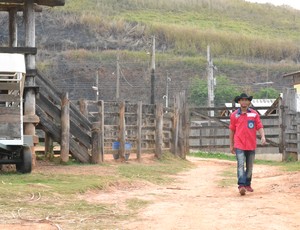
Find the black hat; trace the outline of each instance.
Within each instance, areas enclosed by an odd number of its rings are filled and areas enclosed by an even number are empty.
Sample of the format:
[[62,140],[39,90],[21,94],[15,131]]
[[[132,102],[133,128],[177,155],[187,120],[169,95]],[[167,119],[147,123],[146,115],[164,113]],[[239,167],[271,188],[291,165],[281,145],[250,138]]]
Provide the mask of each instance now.
[[253,96],[248,96],[247,94],[243,93],[242,92],[240,96],[236,96],[234,100],[237,104],[239,100],[243,98],[245,98],[249,100],[250,102],[252,100]]

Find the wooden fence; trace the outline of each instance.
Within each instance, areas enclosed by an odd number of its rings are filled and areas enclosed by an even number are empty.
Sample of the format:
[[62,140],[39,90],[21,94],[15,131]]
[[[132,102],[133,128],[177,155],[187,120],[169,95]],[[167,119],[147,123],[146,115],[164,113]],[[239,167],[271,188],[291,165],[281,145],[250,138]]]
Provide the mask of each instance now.
[[[183,92],[176,97],[173,108],[167,110],[163,108],[162,104],[151,104],[133,103],[121,101],[120,102],[110,101],[112,102],[80,100],[78,104],[80,112],[85,115],[92,124],[92,141],[93,145],[92,154],[92,163],[102,162],[104,158],[104,153],[118,154],[121,160],[125,160],[126,144],[130,144],[131,149],[130,153],[136,153],[136,158],[140,159],[142,153],[154,153],[156,157],[160,158],[163,151],[169,151],[184,159],[189,150],[188,141],[189,134],[188,109],[185,100],[185,93]],[[114,145],[117,141],[119,148],[114,150]]]

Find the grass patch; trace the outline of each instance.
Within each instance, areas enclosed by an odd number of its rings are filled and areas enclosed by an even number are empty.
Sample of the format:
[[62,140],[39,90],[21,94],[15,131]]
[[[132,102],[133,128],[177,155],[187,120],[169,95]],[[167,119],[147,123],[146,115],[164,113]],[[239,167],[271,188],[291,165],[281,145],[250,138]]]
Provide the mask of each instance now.
[[223,170],[221,174],[220,174],[222,177],[222,179],[218,182],[219,186],[224,187],[228,187],[233,185],[236,184],[237,180],[236,177],[237,179],[236,173],[236,169],[235,167],[231,167],[224,171]]
[[127,167],[127,165],[119,165],[118,170],[119,174],[123,177],[132,180],[144,180],[156,184],[164,184],[172,182],[174,180],[170,176],[175,174],[186,169],[193,167],[190,162],[181,159],[173,156],[171,153],[165,153],[161,160],[157,160],[155,164],[148,165],[144,165],[138,164],[130,166],[132,167]]
[[127,207],[131,210],[135,212],[142,208],[146,207],[146,206],[152,202],[136,198],[131,198],[133,199],[127,199],[126,202]]
[[[282,170],[289,171],[300,171],[300,163],[299,161],[295,161],[281,162],[276,161],[262,160],[256,159],[255,162],[255,164],[267,165],[272,166],[278,166],[282,168]],[[231,155],[223,153],[202,152],[201,152],[200,151],[198,152],[190,153],[189,155],[194,157],[207,158],[220,159],[225,160],[236,161],[235,155]]]
[[[150,203],[144,200],[135,198],[126,200],[126,207],[98,202],[91,202],[81,198],[84,193],[91,190],[95,193],[111,186],[126,184],[131,184],[135,181],[146,181],[157,184],[167,183],[171,182],[170,176],[193,166],[187,161],[178,158],[169,153],[165,153],[161,160],[157,160],[149,163],[118,164],[92,165],[80,165],[76,164],[66,165],[62,165],[53,160],[51,167],[57,167],[62,170],[47,171],[47,165],[44,170],[34,171],[30,174],[23,175],[14,172],[4,173],[0,173],[0,213],[1,219],[8,223],[18,223],[21,219],[33,222],[39,222],[44,221],[57,224],[63,229],[96,229],[100,226],[104,229],[116,229],[118,222],[135,216],[139,210]],[[98,173],[97,167],[102,173]]]

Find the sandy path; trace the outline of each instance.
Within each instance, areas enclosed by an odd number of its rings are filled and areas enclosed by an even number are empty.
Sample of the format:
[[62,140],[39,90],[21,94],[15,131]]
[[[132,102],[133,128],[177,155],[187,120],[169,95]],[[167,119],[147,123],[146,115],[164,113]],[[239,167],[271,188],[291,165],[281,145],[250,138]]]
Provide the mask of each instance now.
[[[225,171],[233,172],[235,176],[236,162],[216,160],[214,159],[202,159],[189,157],[188,159],[197,166],[193,169],[175,176],[176,182],[170,185],[162,186],[139,184],[126,188],[122,187],[114,190],[103,192],[96,191],[87,193],[80,198],[91,202],[108,203],[126,211],[126,200],[134,198],[150,201],[150,204],[140,210],[138,216],[133,219],[131,218],[118,224],[116,230],[211,230],[225,229],[232,230],[238,229],[249,230],[296,230],[300,229],[300,172],[283,172],[276,167],[261,165],[254,165],[253,186],[255,192],[246,194],[246,196],[240,196],[237,189],[237,185],[230,183],[229,186],[222,187],[220,181],[226,179],[222,173]],[[0,225],[0,229],[6,230],[17,229],[24,230],[28,229],[32,230],[45,229],[58,229],[58,227],[50,224],[43,223],[22,223],[24,224],[4,225]],[[100,225],[98,229],[104,229]]]
[[[179,181],[170,186],[131,191],[126,193],[126,197],[136,197],[140,199],[152,199],[154,203],[150,205],[145,209],[141,211],[136,221],[124,223],[119,229],[133,229],[178,230],[187,229],[191,230],[208,229],[236,229],[293,230],[300,229],[300,173],[284,173],[280,171],[275,167],[255,165],[253,181],[254,192],[245,194],[247,196],[240,196],[236,185],[223,187],[218,183],[222,178],[221,172],[225,170],[230,170],[235,169],[235,162],[212,160],[204,160],[192,158],[189,159],[197,164],[197,168],[178,175]],[[116,194],[114,202],[121,202],[124,197],[116,192]]]

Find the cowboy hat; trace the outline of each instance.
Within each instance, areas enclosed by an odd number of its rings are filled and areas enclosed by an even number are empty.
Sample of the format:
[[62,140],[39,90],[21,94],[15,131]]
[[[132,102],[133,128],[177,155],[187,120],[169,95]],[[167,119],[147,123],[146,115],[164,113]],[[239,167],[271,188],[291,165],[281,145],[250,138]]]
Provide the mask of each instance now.
[[243,93],[242,92],[240,96],[236,96],[234,100],[237,104],[239,100],[243,98],[248,99],[250,102],[252,100],[253,96],[248,96],[247,94]]

